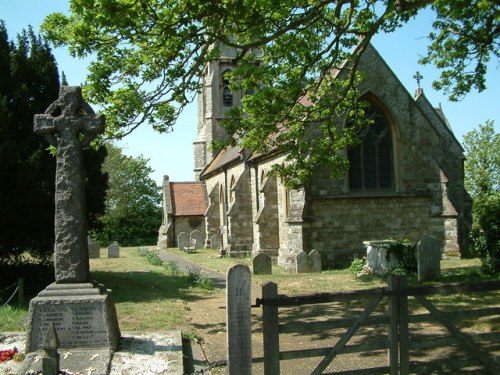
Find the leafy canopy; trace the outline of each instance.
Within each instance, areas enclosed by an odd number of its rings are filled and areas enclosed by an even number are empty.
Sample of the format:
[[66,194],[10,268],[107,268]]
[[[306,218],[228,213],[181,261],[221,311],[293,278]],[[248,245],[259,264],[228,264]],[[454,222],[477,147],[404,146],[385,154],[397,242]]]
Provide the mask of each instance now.
[[464,136],[465,164],[464,162],[465,176],[465,187],[474,199],[480,199],[492,194],[500,192],[500,134],[495,133],[494,125],[494,121],[487,121],[486,123],[467,133]]
[[92,235],[97,238],[102,245],[106,245],[117,240],[121,245],[149,245],[156,242],[158,225],[161,221],[160,190],[154,181],[149,176],[152,170],[148,165],[149,160],[142,157],[131,157],[123,154],[120,148],[112,144],[106,143],[107,156],[103,164],[103,171],[109,175],[109,183],[105,203],[105,213],[98,219],[101,225],[99,229],[93,231]]
[[[433,63],[442,70],[442,77],[435,85],[449,93],[451,99],[458,99],[474,88],[480,91],[484,89],[487,64],[490,58],[499,56],[499,0],[336,0],[72,0],[70,16],[57,13],[48,16],[43,25],[47,37],[57,45],[67,45],[74,56],[94,55],[85,89],[88,99],[104,106],[110,135],[121,137],[146,121],[159,131],[170,131],[180,112],[201,88],[201,78],[206,63],[217,58],[218,49],[213,47],[221,44],[236,48],[238,67],[230,76],[231,89],[255,93],[244,97],[242,109],[234,109],[227,114],[224,124],[229,136],[227,141],[240,144],[261,152],[274,148],[288,150],[291,163],[280,170],[297,182],[306,181],[313,168],[327,164],[334,170],[346,166],[336,151],[355,141],[355,129],[363,123],[363,108],[357,105],[356,84],[362,77],[357,68],[359,59],[373,35],[380,31],[392,32],[428,5],[436,12],[435,32],[430,35],[429,54],[422,58],[422,63]],[[308,137],[312,123],[319,124],[323,137],[317,138]],[[340,131],[338,124],[347,121],[353,125]],[[274,136],[280,125],[286,124],[286,131]],[[344,80],[332,79],[338,73]]]

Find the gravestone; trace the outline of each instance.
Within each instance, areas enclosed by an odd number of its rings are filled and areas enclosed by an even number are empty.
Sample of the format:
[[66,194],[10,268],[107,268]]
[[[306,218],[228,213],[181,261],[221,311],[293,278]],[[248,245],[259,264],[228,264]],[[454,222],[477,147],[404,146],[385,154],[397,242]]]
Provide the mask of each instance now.
[[221,235],[219,234],[215,235],[213,235],[210,239],[210,248],[212,249],[216,249],[220,248],[221,244]]
[[308,259],[310,267],[310,272],[317,273],[321,273],[322,268],[321,259],[321,254],[316,250],[312,250],[308,255]]
[[304,273],[321,272],[321,254],[317,250],[313,250],[308,254],[302,251],[295,256],[295,267],[297,273]]
[[186,232],[182,232],[177,236],[177,240],[178,248],[181,250],[183,250],[189,246],[189,242],[190,240],[189,236]]
[[108,246],[108,258],[119,258],[119,246],[117,242],[114,242]]
[[296,268],[296,272],[299,273],[309,273],[308,257],[306,252],[302,251],[297,254],[295,258]]
[[203,247],[204,240],[204,236],[202,234],[199,230],[195,230],[190,233],[190,243],[193,243],[194,240],[196,240],[196,249],[199,249]]
[[256,256],[254,256],[252,260],[253,266],[253,274],[257,275],[262,274],[272,275],[272,261],[271,257],[267,254],[263,252],[259,252]]
[[[43,136],[57,149],[56,167],[55,218],[55,241],[54,250],[55,282],[48,286],[30,301],[28,330],[26,346],[27,357],[21,369],[41,370],[41,364],[36,361],[43,346],[43,341],[50,326],[54,326],[58,336],[61,350],[70,349],[75,358],[82,358],[70,367],[65,358],[61,358],[61,368],[68,368],[74,372],[86,370],[90,364],[95,370],[93,374],[107,374],[113,350],[117,349],[121,337],[111,291],[102,286],[90,281],[88,241],[85,208],[85,195],[82,164],[82,149],[90,144],[91,140],[104,129],[104,117],[95,115],[91,107],[83,101],[80,87],[62,86],[58,100],[50,105],[44,115],[34,115],[34,132]],[[91,363],[91,357],[100,359]]]
[[437,240],[431,237],[426,237],[420,241],[417,246],[417,255],[418,277],[418,281],[429,281],[438,280],[440,277],[440,271],[441,251],[439,244]]
[[96,258],[100,258],[100,247],[98,243],[89,237],[88,240],[89,258],[94,259]]

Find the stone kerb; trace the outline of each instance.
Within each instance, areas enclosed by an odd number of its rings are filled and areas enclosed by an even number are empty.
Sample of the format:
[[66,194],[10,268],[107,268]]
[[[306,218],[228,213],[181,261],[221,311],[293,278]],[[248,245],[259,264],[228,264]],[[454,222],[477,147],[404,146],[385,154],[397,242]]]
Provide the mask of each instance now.
[[253,270],[253,274],[256,275],[262,274],[271,275],[272,273],[272,258],[267,254],[263,252],[260,252],[254,256],[252,260]]
[[432,281],[436,280],[440,278],[440,272],[441,250],[438,242],[435,238],[431,237],[425,237],[418,243],[417,248],[418,281]]
[[188,234],[185,232],[181,232],[177,237],[177,244],[179,249],[182,250],[189,246],[190,239]]
[[200,249],[203,247],[204,243],[204,237],[200,231],[198,230],[193,230],[190,234],[189,238],[190,236],[189,242],[192,244],[196,239],[196,243],[195,247],[196,249]]
[[108,258],[119,258],[120,250],[119,246],[117,242],[114,242],[108,246]]

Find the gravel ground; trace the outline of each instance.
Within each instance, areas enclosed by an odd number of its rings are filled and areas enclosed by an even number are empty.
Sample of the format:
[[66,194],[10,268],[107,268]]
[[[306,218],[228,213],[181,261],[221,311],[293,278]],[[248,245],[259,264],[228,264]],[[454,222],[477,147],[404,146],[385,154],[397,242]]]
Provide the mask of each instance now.
[[[155,375],[159,374],[172,375],[183,375],[182,343],[180,331],[172,331],[164,333],[138,334],[123,333],[120,348],[113,356],[112,364],[110,375]],[[25,333],[11,332],[0,334],[0,350],[11,349],[15,346],[21,353],[24,349]],[[0,375],[16,375],[21,366],[20,362],[11,361],[0,363]],[[85,372],[81,375],[93,375],[92,372]]]

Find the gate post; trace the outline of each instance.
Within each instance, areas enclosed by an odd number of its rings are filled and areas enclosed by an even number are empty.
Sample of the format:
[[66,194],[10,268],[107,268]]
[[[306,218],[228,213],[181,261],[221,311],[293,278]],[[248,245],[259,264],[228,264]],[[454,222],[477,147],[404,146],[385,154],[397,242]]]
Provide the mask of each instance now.
[[409,374],[409,330],[408,323],[409,325],[408,303],[407,284],[407,280],[406,276],[399,277],[399,302],[400,306],[399,315],[399,345],[400,367],[400,374],[405,375]]
[[[263,303],[263,333],[264,355],[264,375],[280,375],[280,361],[279,354],[280,350],[279,345],[279,333],[278,310],[278,306],[270,306]],[[262,285],[262,297],[264,300],[268,298],[276,298],[278,294],[277,291],[277,284],[272,282],[268,282]]]
[[390,320],[389,331],[389,347],[388,360],[390,368],[390,375],[398,375],[399,349],[399,319],[400,301],[398,293],[399,287],[399,278],[391,273],[388,277],[388,291],[393,292],[390,296],[389,307],[389,316]]
[[251,274],[248,266],[242,264],[238,264],[231,267],[227,273],[226,293],[227,333],[228,375],[251,375],[252,369],[251,327]]

